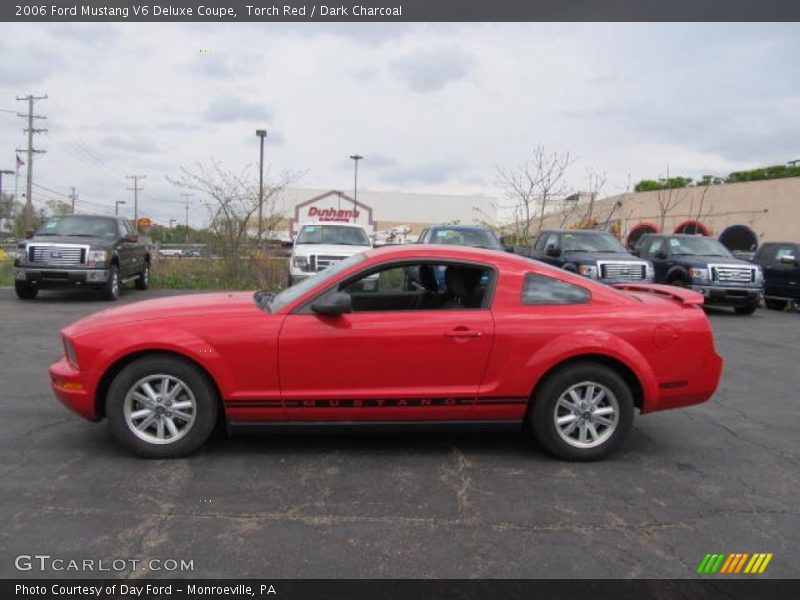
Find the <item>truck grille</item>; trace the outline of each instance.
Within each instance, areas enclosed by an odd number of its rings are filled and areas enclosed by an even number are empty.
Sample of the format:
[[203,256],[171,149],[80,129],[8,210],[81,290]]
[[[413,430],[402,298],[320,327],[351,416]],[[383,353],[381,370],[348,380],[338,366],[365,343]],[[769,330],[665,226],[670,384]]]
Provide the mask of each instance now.
[[311,255],[310,259],[310,263],[313,271],[321,271],[334,264],[348,257],[345,256],[324,255]]
[[712,281],[723,283],[730,283],[749,284],[755,282],[755,269],[750,267],[746,267],[723,265],[711,265],[711,273]]
[[78,246],[45,245],[39,246],[33,245],[28,248],[29,261],[34,264],[65,266],[79,265],[85,262],[86,256],[86,251],[84,247]]
[[642,281],[646,279],[646,266],[644,263],[628,262],[623,262],[621,263],[600,263],[600,278],[617,281]]

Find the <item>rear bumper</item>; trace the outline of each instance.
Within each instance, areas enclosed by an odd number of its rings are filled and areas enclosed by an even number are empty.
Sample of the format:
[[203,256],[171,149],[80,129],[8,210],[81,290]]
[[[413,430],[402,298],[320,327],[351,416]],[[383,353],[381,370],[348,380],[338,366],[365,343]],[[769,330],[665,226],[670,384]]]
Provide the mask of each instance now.
[[52,364],[49,369],[51,381],[51,386],[58,400],[71,410],[92,421],[101,420],[95,409],[94,394],[90,384],[91,380],[90,374],[76,369],[62,356],[59,360]]
[[41,288],[50,287],[63,287],[98,284],[107,282],[109,270],[105,269],[72,269],[37,267],[14,267],[14,276],[16,281],[23,281]]
[[688,406],[702,403],[710,399],[715,392],[719,384],[724,363],[722,358],[713,349],[703,362],[703,367],[686,380],[664,381],[659,381],[659,395],[657,405],[650,410],[664,410]]
[[714,286],[704,286],[692,285],[691,289],[704,295],[704,304],[711,305],[744,306],[756,303],[762,298],[762,288],[729,288]]

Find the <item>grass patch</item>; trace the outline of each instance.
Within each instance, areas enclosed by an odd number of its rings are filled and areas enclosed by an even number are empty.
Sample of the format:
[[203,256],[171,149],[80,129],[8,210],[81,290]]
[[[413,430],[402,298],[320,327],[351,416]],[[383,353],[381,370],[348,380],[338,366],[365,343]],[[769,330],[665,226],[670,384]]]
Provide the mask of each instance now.
[[287,286],[288,258],[247,259],[236,262],[207,259],[162,259],[153,264],[151,271],[151,286],[156,289],[215,290],[244,290],[265,289],[277,291]]
[[13,260],[7,257],[7,258],[0,260],[0,287],[14,286],[13,265]]

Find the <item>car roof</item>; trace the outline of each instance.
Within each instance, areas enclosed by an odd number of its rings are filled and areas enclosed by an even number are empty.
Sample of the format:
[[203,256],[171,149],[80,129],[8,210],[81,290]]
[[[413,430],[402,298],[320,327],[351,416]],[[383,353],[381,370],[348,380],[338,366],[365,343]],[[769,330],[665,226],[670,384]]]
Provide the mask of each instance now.
[[499,250],[493,250],[469,246],[437,244],[404,244],[384,246],[364,251],[366,257],[383,259],[394,258],[400,260],[407,258],[436,258],[482,262],[490,261],[497,264],[514,265],[522,268],[531,266],[531,259]]
[[457,225],[439,224],[428,226],[429,229],[439,229],[462,230],[477,230],[486,231],[491,233],[490,229],[484,226],[478,225]]

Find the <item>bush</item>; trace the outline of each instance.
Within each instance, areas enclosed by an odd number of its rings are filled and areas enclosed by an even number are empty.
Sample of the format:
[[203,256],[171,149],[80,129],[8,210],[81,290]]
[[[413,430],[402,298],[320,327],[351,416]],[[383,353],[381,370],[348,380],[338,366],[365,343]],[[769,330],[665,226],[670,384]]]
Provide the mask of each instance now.
[[235,263],[219,259],[189,259],[185,258],[161,259],[154,263],[151,273],[151,286],[160,289],[212,290],[242,290],[265,289],[277,291],[287,286],[288,260],[284,257],[266,257],[257,259],[243,259]]

